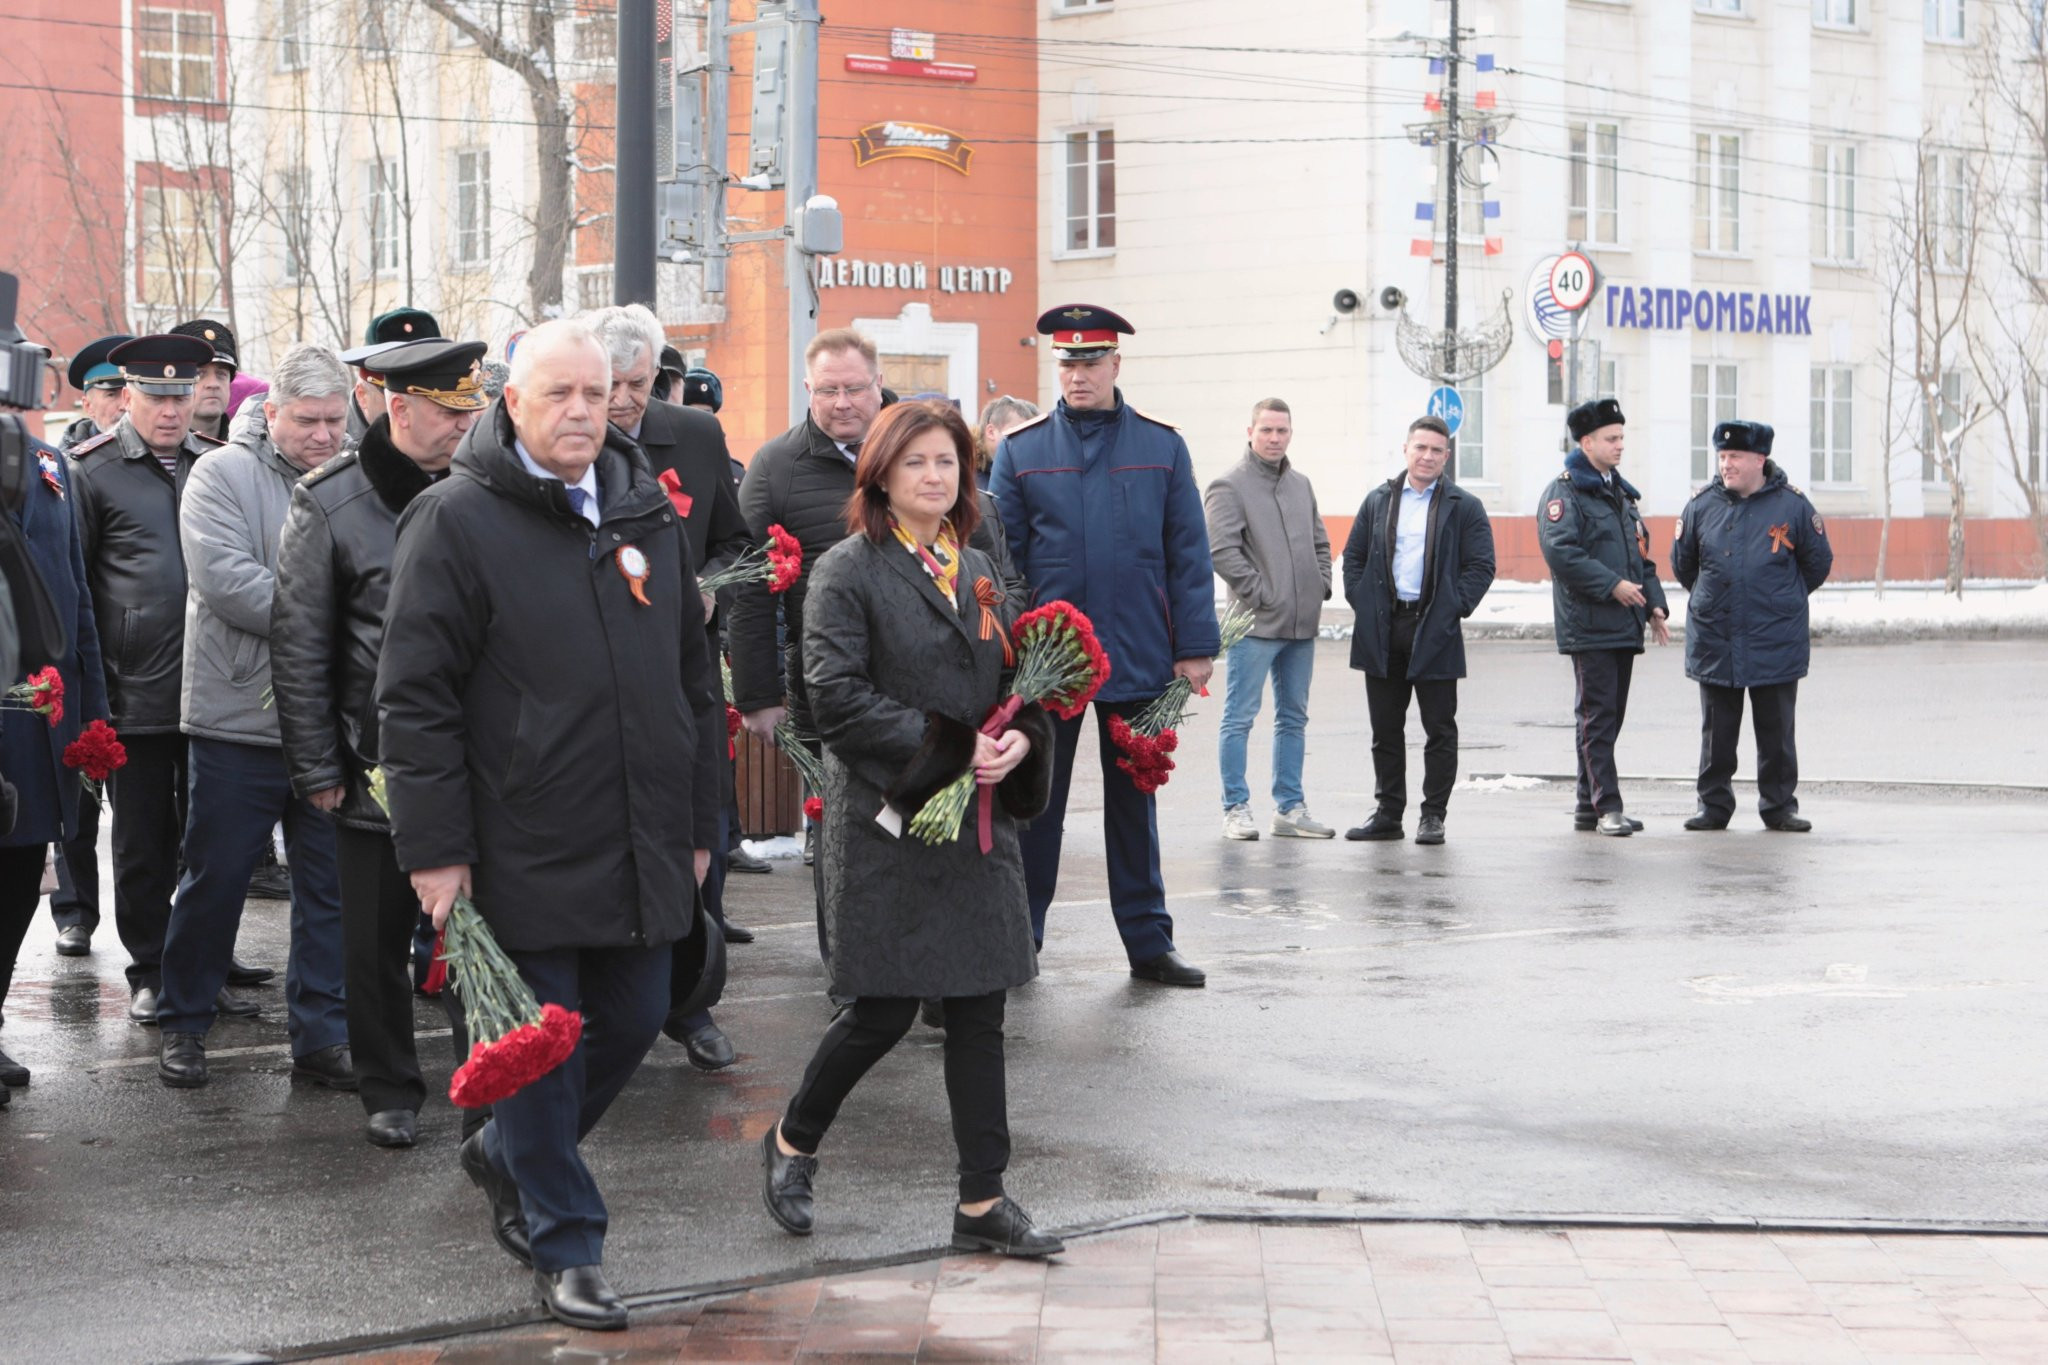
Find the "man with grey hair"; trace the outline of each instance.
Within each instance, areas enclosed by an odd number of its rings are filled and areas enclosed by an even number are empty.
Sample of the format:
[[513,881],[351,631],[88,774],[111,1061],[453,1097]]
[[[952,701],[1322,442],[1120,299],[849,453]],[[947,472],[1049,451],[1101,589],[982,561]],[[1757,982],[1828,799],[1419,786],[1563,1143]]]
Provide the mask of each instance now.
[[1025,399],[1011,395],[1002,395],[989,401],[981,411],[976,440],[976,475],[979,486],[986,489],[992,468],[997,445],[1008,432],[1037,417],[1041,411],[1037,405]]
[[291,939],[285,984],[294,1076],[341,1090],[356,1087],[347,1046],[336,842],[332,823],[310,802],[293,796],[283,756],[277,714],[268,701],[271,616],[280,536],[295,482],[342,452],[352,378],[334,350],[303,342],[288,349],[276,368],[264,403],[246,405],[233,424],[230,443],[193,467],[180,509],[180,535],[188,577],[181,725],[190,745],[191,812],[184,841],[186,871],[174,900],[163,955],[159,1076],[168,1087],[191,1088],[208,1083],[205,1038],[220,1008],[237,1015],[256,1011],[224,990],[247,887],[276,822],[285,824],[291,889]]

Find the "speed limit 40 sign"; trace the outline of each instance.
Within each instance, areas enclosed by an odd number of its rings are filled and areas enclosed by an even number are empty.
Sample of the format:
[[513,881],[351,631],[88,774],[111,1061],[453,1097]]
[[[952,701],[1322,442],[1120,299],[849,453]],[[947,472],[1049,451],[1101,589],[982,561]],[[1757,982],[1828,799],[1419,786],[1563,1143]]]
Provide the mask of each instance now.
[[1596,291],[1595,271],[1591,261],[1580,252],[1567,252],[1558,258],[1550,272],[1549,287],[1552,298],[1560,308],[1575,313],[1586,307],[1592,300]]

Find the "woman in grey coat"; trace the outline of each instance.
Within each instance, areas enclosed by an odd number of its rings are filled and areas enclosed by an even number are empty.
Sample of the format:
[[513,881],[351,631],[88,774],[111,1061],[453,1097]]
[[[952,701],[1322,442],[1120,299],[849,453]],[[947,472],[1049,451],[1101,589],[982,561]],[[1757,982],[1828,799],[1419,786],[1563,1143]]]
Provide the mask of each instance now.
[[[1010,626],[1025,604],[1004,593],[997,566],[967,543],[977,521],[970,432],[947,404],[912,402],[887,410],[863,444],[847,514],[849,534],[812,568],[803,647],[806,686],[824,750],[823,830],[820,851],[832,994],[854,1000],[830,1024],[780,1124],[764,1135],[765,1204],[777,1223],[798,1236],[812,1231],[815,1154],[839,1107],[863,1075],[907,1032],[924,997],[944,1000],[945,1077],[959,1157],[960,1201],[954,1216],[954,1248],[1041,1257],[1063,1249],[1002,1192],[1008,1153],[1002,1026],[1006,990],[1034,978],[1036,965],[1015,821],[1037,815],[1049,797],[1053,733],[1048,716],[1029,705],[998,738],[980,734],[979,725],[1008,693]],[[952,842],[929,845],[906,828],[926,800],[972,765],[979,786],[993,789],[992,845],[984,855],[974,806]]]

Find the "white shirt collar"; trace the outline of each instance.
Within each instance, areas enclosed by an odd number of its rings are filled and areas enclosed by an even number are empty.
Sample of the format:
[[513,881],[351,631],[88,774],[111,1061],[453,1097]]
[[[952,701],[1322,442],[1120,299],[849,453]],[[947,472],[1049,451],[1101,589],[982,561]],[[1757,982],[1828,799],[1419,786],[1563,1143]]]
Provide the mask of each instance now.
[[[576,484],[570,486],[580,489],[587,495],[583,515],[594,526],[599,525],[601,516],[598,501],[598,485],[594,460]],[[558,475],[546,470],[536,462],[522,442],[515,437],[515,452],[528,472],[538,478],[567,483]]]

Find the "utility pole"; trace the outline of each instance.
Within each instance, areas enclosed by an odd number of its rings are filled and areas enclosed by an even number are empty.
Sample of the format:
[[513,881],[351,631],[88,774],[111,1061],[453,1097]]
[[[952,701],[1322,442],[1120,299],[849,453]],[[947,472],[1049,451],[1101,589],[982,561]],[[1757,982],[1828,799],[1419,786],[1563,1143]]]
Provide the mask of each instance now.
[[614,303],[638,303],[653,307],[656,301],[655,248],[656,116],[656,0],[619,0],[617,16],[618,37],[613,228],[614,242]]
[[[1447,167],[1446,176],[1445,253],[1443,321],[1445,336],[1445,372],[1457,373],[1459,242],[1459,214],[1462,182],[1460,86],[1460,0],[1449,0],[1449,29],[1445,118]],[[1452,439],[1451,470],[1455,470],[1455,438]]]
[[802,218],[806,204],[817,194],[818,150],[819,33],[821,17],[815,0],[790,0],[787,6],[788,48],[785,215],[788,238],[785,247],[785,273],[788,298],[789,414],[792,425],[802,422],[809,404],[802,383],[805,350],[817,327],[818,297],[809,253],[804,250]]

